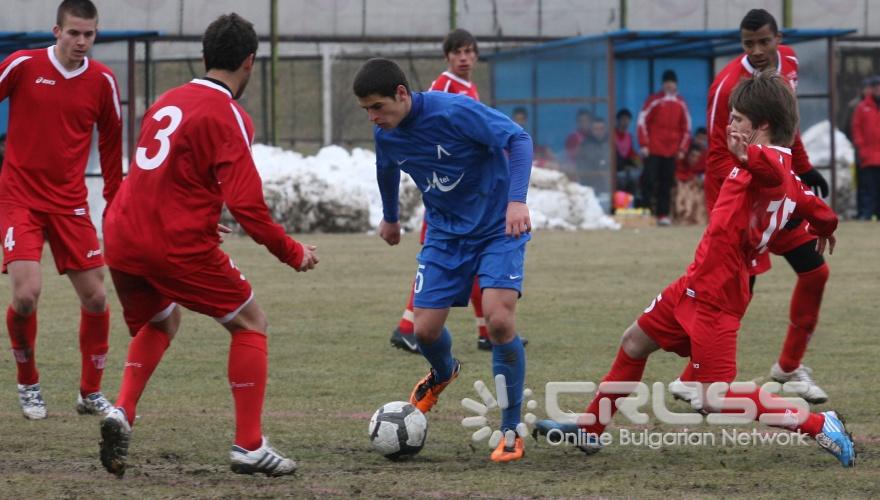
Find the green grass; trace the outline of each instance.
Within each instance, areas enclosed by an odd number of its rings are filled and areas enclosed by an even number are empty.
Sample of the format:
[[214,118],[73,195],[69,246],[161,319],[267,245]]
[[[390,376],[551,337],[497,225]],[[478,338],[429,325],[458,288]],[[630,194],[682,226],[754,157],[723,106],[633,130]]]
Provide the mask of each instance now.
[[[458,421],[469,414],[457,403],[464,397],[477,398],[471,384],[477,379],[492,380],[489,354],[476,350],[472,315],[466,308],[453,311],[449,323],[464,370],[429,417],[428,443],[420,455],[405,463],[392,463],[371,451],[367,435],[368,417],[381,403],[407,398],[412,385],[427,369],[421,357],[390,349],[387,337],[398,319],[415,266],[416,238],[408,235],[400,247],[388,248],[378,237],[361,235],[311,235],[303,239],[318,244],[321,262],[317,271],[295,274],[247,239],[233,239],[224,245],[254,285],[258,300],[270,318],[270,375],[263,427],[277,448],[296,457],[301,467],[294,478],[239,477],[228,470],[227,455],[233,434],[232,402],[225,377],[228,334],[211,320],[186,312],[181,331],[158,368],[140,404],[127,474],[121,481],[106,474],[97,460],[98,418],[77,416],[73,408],[78,384],[77,305],[68,280],[55,276],[50,259],[44,259],[44,290],[41,298],[37,355],[50,419],[32,423],[21,418],[14,390],[14,364],[8,351],[0,360],[0,379],[7,383],[0,397],[0,496],[12,498],[71,497],[315,497],[322,496],[543,497],[867,497],[877,494],[880,401],[875,390],[879,383],[876,299],[880,294],[880,269],[877,264],[880,233],[876,224],[845,223],[840,227],[838,252],[829,259],[832,271],[819,324],[806,360],[831,398],[828,405],[846,414],[861,453],[856,469],[845,470],[815,446],[666,447],[659,450],[612,445],[594,457],[528,440],[525,460],[502,466],[489,462],[486,442],[474,443]],[[598,380],[609,366],[623,330],[689,262],[701,231],[693,227],[611,232],[538,232],[529,246],[524,297],[518,308],[518,330],[529,338],[527,383],[541,402],[546,381]],[[788,320],[788,303],[795,276],[783,259],[775,258],[773,270],[759,279],[754,300],[740,333],[739,380],[764,378],[779,352]],[[114,291],[108,282],[113,311],[111,349],[104,387],[109,396],[116,394],[128,339]],[[679,372],[684,360],[663,352],[653,356],[644,375],[647,382],[672,380]],[[572,396],[563,400],[568,409],[580,411],[584,402]],[[650,420],[649,430],[677,430]],[[686,411],[684,405],[669,401],[670,410]],[[8,298],[8,279],[2,279],[2,296]],[[719,432],[718,428],[705,425],[692,430]],[[615,424],[641,430],[619,417]]]

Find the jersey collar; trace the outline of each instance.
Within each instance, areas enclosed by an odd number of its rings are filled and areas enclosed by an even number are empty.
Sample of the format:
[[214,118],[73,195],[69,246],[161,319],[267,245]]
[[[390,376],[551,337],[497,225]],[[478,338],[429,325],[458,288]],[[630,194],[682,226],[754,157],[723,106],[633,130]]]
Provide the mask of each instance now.
[[471,88],[472,82],[463,79],[459,77],[453,73],[449,71],[444,71],[443,74],[448,78],[468,88]]
[[[745,70],[751,75],[758,73],[758,71],[748,60],[747,55],[743,55],[741,59],[741,63]],[[782,56],[777,49],[777,67],[776,71],[781,74],[782,66]]]
[[189,83],[200,85],[216,90],[225,94],[232,99],[231,91],[226,87],[221,84],[215,83],[215,81],[210,80],[206,79],[196,78]]
[[792,149],[779,146],[771,145],[769,145],[766,147],[777,150],[786,154],[791,155],[791,150]]
[[398,127],[407,127],[416,120],[421,113],[424,105],[422,92],[415,92],[411,94],[412,99],[412,103],[410,111],[406,117],[401,121]]
[[89,61],[88,57],[85,57],[82,65],[75,70],[69,71],[62,65],[55,55],[54,51],[55,45],[54,45],[47,48],[48,57],[51,63],[60,74],[66,79],[71,79],[85,72],[89,66]]

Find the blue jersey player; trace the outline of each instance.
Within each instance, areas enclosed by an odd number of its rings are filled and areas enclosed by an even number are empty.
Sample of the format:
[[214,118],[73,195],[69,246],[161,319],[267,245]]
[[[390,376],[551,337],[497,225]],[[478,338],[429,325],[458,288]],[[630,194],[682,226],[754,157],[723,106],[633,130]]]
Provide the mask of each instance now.
[[443,327],[451,306],[467,306],[473,279],[477,275],[482,288],[485,315],[493,348],[493,367],[502,415],[501,430],[505,435],[490,458],[498,463],[522,459],[524,426],[519,424],[525,371],[525,351],[515,328],[515,310],[523,282],[525,249],[531,227],[526,198],[532,160],[532,140],[524,130],[504,115],[468,97],[440,92],[412,93],[402,69],[388,59],[371,59],[359,70],[352,89],[375,126],[377,177],[383,203],[383,216],[378,233],[390,246],[400,243],[398,192],[401,169],[410,175],[422,191],[428,227],[426,240],[418,258],[414,306],[414,329],[420,352],[431,365],[430,373],[415,385],[409,401],[425,413],[436,403],[439,395],[460,371],[460,362],[451,355],[452,335]]

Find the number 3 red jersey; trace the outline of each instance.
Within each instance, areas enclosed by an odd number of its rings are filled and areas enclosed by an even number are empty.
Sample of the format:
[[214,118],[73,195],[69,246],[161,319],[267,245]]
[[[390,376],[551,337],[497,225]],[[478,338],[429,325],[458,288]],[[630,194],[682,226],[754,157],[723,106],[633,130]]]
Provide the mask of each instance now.
[[84,215],[88,211],[86,186],[84,181],[94,126],[98,127],[100,160],[104,184],[104,198],[110,203],[119,187],[122,177],[121,134],[121,110],[115,78],[111,70],[93,59],[85,58],[81,67],[72,71],[66,70],[57,59],[53,47],[15,52],[0,63],[0,101],[9,97],[9,125],[6,154],[0,180],[0,203],[28,208],[36,211],[57,214]]
[[134,160],[115,202],[110,206],[104,226],[106,259],[110,267],[133,274],[179,276],[198,270],[205,265],[205,257],[219,245],[218,224],[224,202],[235,218],[255,241],[266,246],[282,262],[298,268],[302,258],[302,246],[286,235],[282,227],[273,221],[264,200],[261,181],[251,154],[253,127],[250,117],[234,100],[228,89],[210,80],[196,79],[162,95],[145,114]]
[[688,295],[709,303],[729,313],[743,316],[751,297],[748,284],[751,266],[755,265],[757,257],[765,253],[778,232],[793,216],[805,219],[810,223],[808,230],[815,235],[826,237],[834,232],[838,221],[834,212],[808,189],[802,185],[791,169],[791,151],[783,147],[751,145],[748,150],[748,161],[732,169],[723,184],[709,219],[709,223],[697,247],[694,260],[686,271]]

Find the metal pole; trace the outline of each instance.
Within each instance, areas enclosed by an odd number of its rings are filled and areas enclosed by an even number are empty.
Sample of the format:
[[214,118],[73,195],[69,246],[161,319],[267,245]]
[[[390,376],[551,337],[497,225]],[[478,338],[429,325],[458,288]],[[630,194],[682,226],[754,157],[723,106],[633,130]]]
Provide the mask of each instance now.
[[457,25],[457,0],[449,0],[449,11],[450,9],[449,18],[449,27],[450,31],[456,29]]
[[608,125],[609,130],[608,135],[610,175],[609,194],[609,213],[613,213],[614,209],[614,194],[616,190],[616,177],[617,165],[616,142],[614,138],[616,123],[616,99],[615,76],[615,64],[614,43],[612,37],[606,40],[607,46],[607,53],[606,51],[608,102]]
[[619,0],[620,27],[621,31],[627,29],[627,18],[628,14],[627,9],[627,0]]
[[836,213],[837,209],[837,197],[836,193],[837,189],[836,158],[836,120],[837,108],[836,61],[836,39],[832,37],[828,39],[827,49],[828,65],[829,71],[828,80],[829,106],[830,142],[831,194],[831,207]]
[[278,31],[277,0],[270,0],[270,35],[271,39],[270,46],[271,59],[270,74],[271,114],[271,144],[276,147],[278,143],[278,136],[277,83],[278,47]]
[[269,94],[268,67],[267,60],[264,58],[259,60],[261,76],[261,94],[262,128],[262,142],[269,142],[271,134],[269,115]]
[[322,45],[322,96],[323,126],[323,145],[328,146],[332,144],[333,138],[332,101],[332,57],[331,48],[327,45]]
[[152,63],[151,50],[151,42],[147,39],[144,43],[145,52],[144,63],[144,72],[145,86],[144,99],[145,109],[148,109],[151,103],[152,98],[151,91],[152,87],[151,84],[152,74],[151,67]]
[[128,42],[128,62],[127,95],[126,99],[127,111],[127,121],[128,135],[127,139],[128,147],[128,156],[129,160],[134,158],[136,131],[135,133],[136,122],[135,118],[136,112],[135,95],[136,91],[135,80],[136,76],[135,65],[136,60],[135,45],[135,41],[130,39]]
[[783,0],[783,28],[792,28],[792,20],[793,6],[791,0]]

